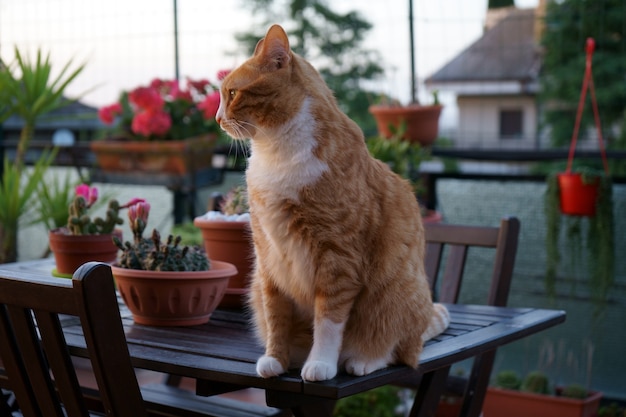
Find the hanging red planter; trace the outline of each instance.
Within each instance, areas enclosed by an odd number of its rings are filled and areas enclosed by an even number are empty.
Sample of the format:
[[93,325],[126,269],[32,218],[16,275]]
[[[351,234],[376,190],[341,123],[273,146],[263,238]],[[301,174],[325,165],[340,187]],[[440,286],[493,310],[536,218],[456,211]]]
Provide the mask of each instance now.
[[598,198],[600,178],[594,178],[588,183],[585,182],[582,174],[578,173],[561,173],[557,175],[557,179],[560,192],[560,209],[563,214],[575,216],[595,216],[596,210],[596,203]]
[[575,216],[596,216],[596,205],[599,195],[600,177],[584,178],[583,174],[572,172],[572,166],[584,103],[587,89],[590,90],[593,112],[605,174],[609,177],[609,169],[602,136],[600,120],[592,74],[592,57],[595,46],[594,38],[588,38],[586,46],[586,66],[580,98],[578,106],[574,129],[569,152],[566,172],[557,174],[560,200],[560,209],[563,214]]

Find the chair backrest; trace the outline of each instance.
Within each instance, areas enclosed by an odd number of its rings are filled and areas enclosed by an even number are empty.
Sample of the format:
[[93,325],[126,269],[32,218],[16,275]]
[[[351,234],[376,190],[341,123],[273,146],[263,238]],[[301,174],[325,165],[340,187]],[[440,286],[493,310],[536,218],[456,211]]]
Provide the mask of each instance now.
[[23,415],[27,417],[74,416],[89,416],[61,326],[61,319],[66,320],[66,315],[79,317],[82,326],[89,355],[98,387],[107,415],[119,417],[135,417],[147,415],[130,358],[122,325],[110,267],[101,263],[91,262],[82,266],[76,271],[72,280],[55,278],[21,272],[0,271],[0,356],[8,378],[8,384],[14,393]]
[[[494,262],[487,304],[504,307],[507,303],[516,255],[520,225],[519,220],[513,216],[501,220],[499,227],[485,227],[429,223],[425,224],[426,249],[425,266],[431,288],[436,288],[437,280],[442,279],[437,296],[438,301],[448,303],[456,303],[459,297],[466,260],[470,247],[480,247],[495,248]],[[444,263],[444,248],[448,247],[446,259]]]

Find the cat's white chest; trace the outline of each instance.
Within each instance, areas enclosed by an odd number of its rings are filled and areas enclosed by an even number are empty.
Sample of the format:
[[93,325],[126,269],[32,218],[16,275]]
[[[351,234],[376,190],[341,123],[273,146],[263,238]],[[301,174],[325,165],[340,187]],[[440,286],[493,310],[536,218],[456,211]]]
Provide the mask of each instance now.
[[318,145],[315,135],[316,127],[316,122],[310,111],[309,99],[305,99],[299,111],[289,122],[275,130],[252,140],[251,155],[246,175],[248,185],[262,190],[270,196],[275,196],[279,198],[290,198],[297,201],[299,191],[306,186],[315,183],[323,174],[329,170],[327,163],[318,159],[314,152]]

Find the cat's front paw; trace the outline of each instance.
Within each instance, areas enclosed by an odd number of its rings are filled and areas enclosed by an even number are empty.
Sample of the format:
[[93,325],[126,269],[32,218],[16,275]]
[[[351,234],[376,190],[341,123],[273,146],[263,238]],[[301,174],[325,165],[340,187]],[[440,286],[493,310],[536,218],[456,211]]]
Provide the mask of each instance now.
[[307,361],[304,365],[302,369],[301,374],[302,378],[307,381],[320,381],[332,379],[337,373],[337,367],[336,363],[330,363],[322,361],[317,360],[313,361]]
[[287,371],[276,358],[271,356],[266,356],[264,355],[258,359],[256,366],[256,370],[259,376],[266,378],[277,376]]
[[387,362],[383,359],[375,360],[364,360],[355,358],[351,358],[346,361],[345,367],[347,373],[357,376],[361,376],[366,375],[375,371],[383,368],[387,366]]

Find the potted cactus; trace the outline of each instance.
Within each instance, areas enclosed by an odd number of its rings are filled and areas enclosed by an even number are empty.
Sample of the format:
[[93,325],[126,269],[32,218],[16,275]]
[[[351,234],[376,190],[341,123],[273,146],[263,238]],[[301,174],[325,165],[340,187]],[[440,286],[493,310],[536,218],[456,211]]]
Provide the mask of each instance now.
[[137,200],[132,201],[124,205],[120,205],[118,201],[114,199],[110,200],[104,217],[93,217],[89,215],[89,210],[96,202],[98,198],[98,191],[96,187],[91,187],[86,184],[80,184],[75,189],[75,196],[69,206],[67,225],[63,227],[53,229],[49,231],[49,240],[50,248],[54,255],[56,267],[52,274],[63,277],[70,277],[79,266],[88,261],[99,261],[109,263],[115,262],[118,248],[113,241],[114,234],[121,237],[123,232],[115,227],[124,223],[119,214],[120,209],[126,208]]
[[211,258],[232,263],[237,267],[238,273],[231,279],[220,307],[229,308],[240,308],[244,305],[251,273],[254,263],[254,257],[249,218],[246,186],[238,186],[229,191],[219,205],[218,210],[212,210],[194,219],[194,225],[200,229],[202,234],[205,250]]
[[513,417],[525,417],[529,416],[540,417],[590,417],[595,416],[603,393],[590,391],[579,385],[575,384],[564,387],[552,387],[547,376],[541,371],[532,371],[522,380],[515,371],[505,370],[498,373],[494,380],[493,386],[489,387],[483,406],[483,416],[488,417],[496,417],[500,416]]
[[188,326],[206,323],[222,298],[230,277],[237,273],[235,266],[229,263],[209,260],[203,248],[199,246],[180,246],[181,237],[170,236],[162,243],[160,234],[155,228],[150,238],[144,238],[143,233],[147,223],[150,206],[147,202],[141,201],[128,208],[128,215],[133,236],[133,241],[123,243],[120,238],[115,236],[113,240],[121,252],[118,262],[112,266],[112,272],[122,299],[133,315],[134,321],[139,324],[163,326]]

